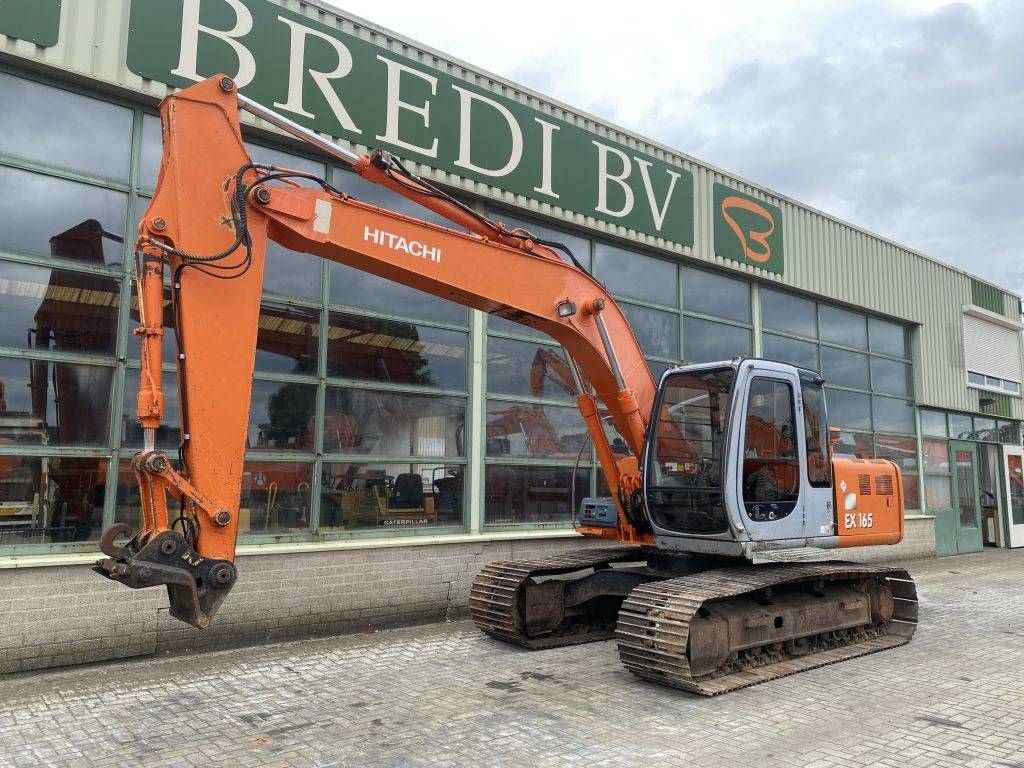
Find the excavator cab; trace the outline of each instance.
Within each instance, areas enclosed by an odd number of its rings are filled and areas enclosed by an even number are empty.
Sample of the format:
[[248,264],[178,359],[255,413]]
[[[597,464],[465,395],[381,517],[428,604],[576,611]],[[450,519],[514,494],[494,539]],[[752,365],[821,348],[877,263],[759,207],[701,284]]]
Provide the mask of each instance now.
[[[829,452],[828,425],[822,377],[818,373],[782,363],[755,358],[669,369],[661,379],[643,459],[643,501],[649,524],[660,549],[754,558],[757,551],[810,547],[832,549],[843,545],[836,539],[850,516],[844,513],[870,502],[844,492],[855,483],[863,488],[864,480],[846,481],[851,470],[868,476],[866,496],[872,496],[870,478],[879,474],[889,479],[878,486],[894,491],[900,484],[898,469],[889,462],[858,459],[833,459]],[[902,535],[901,516],[872,516],[872,534]],[[837,519],[834,474],[840,475],[843,518]]]

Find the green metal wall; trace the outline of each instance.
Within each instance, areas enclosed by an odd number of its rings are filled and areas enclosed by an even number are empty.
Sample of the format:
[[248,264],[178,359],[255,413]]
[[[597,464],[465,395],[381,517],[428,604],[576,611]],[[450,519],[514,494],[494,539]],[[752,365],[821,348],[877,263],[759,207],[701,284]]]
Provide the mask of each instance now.
[[[632,241],[658,251],[704,262],[723,269],[921,325],[913,340],[916,397],[920,405],[979,412],[978,392],[966,388],[963,359],[961,305],[983,301],[1009,317],[1016,317],[1019,298],[992,285],[743,180],[492,75],[356,17],[341,15],[331,6],[295,0],[267,0],[420,62],[425,67],[434,67],[606,137],[692,171],[695,179],[696,219],[694,247],[683,247],[502,191],[496,188],[413,164],[419,172],[468,192],[578,227]],[[63,3],[60,37],[56,45],[46,48],[0,35],[0,57],[21,66],[65,71],[67,77],[152,103],[166,94],[168,87],[132,74],[125,65],[130,0],[77,0]],[[713,253],[712,187],[717,181],[781,207],[784,219],[785,273],[780,276],[756,267],[722,259]],[[1024,417],[1021,398],[1013,397],[1009,405],[1013,418]]]

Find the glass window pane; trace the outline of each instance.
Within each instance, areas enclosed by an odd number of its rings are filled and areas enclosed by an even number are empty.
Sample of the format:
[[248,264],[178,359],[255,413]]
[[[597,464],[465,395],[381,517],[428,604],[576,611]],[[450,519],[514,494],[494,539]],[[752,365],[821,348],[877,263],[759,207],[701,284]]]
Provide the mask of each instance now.
[[[180,442],[180,410],[177,387],[176,374],[166,372],[162,377],[162,387],[164,398],[164,416],[161,425],[156,432],[156,447],[169,451],[176,451]],[[140,384],[140,369],[126,369],[123,399],[121,445],[125,447],[141,449],[143,444],[143,430],[137,418],[137,396]]]
[[947,440],[924,440],[923,444],[924,464],[926,472],[937,472],[946,474],[950,474],[949,455],[949,449]]
[[262,372],[315,375],[317,371],[318,343],[320,314],[319,310],[297,307],[286,304],[266,301],[261,305],[254,370]]
[[116,339],[120,281],[112,277],[0,261],[0,346],[112,355]]
[[914,406],[912,401],[885,397],[873,396],[873,407],[874,429],[892,432],[907,433],[911,434],[915,433]]
[[763,288],[760,293],[761,297],[762,321],[764,327],[789,333],[815,338],[817,337],[815,301]]
[[[830,425],[855,430],[871,430],[871,416],[869,395],[827,388],[826,393],[827,408]],[[870,448],[867,455],[871,455]]]
[[464,332],[435,328],[402,321],[378,319],[331,311],[329,319],[327,371],[329,376],[463,390],[467,388],[467,355],[468,335]]
[[128,199],[124,193],[6,167],[0,167],[0,221],[18,225],[0,227],[0,250],[27,255],[53,256],[93,265],[121,265]]
[[1021,442],[1018,422],[1009,422],[999,421],[999,438],[1001,442],[1006,443],[1019,445]]
[[973,385],[980,386],[985,386],[985,376],[981,374],[973,372],[968,372],[968,382]]
[[922,434],[931,436],[942,437],[947,437],[948,435],[946,420],[946,414],[943,412],[920,409],[920,421]]
[[920,480],[918,475],[914,474],[905,474],[902,476],[905,510],[910,511],[920,510]]
[[96,541],[101,531],[106,479],[109,463],[108,459],[63,457],[53,458],[2,456],[0,460],[0,513],[4,522],[0,529],[0,546]]
[[463,325],[468,325],[468,312],[467,308],[395,282],[341,264],[333,263],[329,266],[330,276],[329,303],[419,319]]
[[674,307],[678,307],[678,280],[677,267],[674,263],[603,243],[597,242],[595,252],[594,274],[614,295]]
[[953,439],[971,439],[973,432],[973,424],[971,416],[963,414],[951,413],[948,415],[949,421],[949,436]]
[[311,518],[311,492],[313,465],[309,463],[293,462],[245,461],[242,477],[242,485],[239,510],[239,533],[257,535],[308,531]]
[[871,372],[872,390],[889,394],[907,396],[911,396],[910,368],[907,364],[881,358],[871,357]]
[[0,73],[0,103],[6,106],[0,112],[0,153],[70,170],[123,182],[128,182],[133,119],[131,110],[78,94]]
[[590,460],[587,428],[578,410],[573,407],[564,407],[494,401],[488,401],[486,420],[486,452],[488,456],[503,456],[576,460],[582,449],[585,462]]
[[289,250],[275,242],[267,240],[263,285],[264,293],[291,297],[320,302],[322,293],[322,260],[313,255]]
[[156,115],[147,114],[143,116],[142,129],[142,140],[140,149],[139,188],[153,190],[156,183],[162,158],[161,119]]
[[573,484],[575,487],[575,504],[579,503],[589,492],[591,470],[587,467],[577,470],[574,477],[572,467],[536,467],[489,465],[485,469],[485,498],[484,523],[488,526],[534,525],[539,526],[564,527],[571,526],[574,514],[573,505]]
[[459,526],[463,524],[464,494],[464,466],[456,464],[432,463],[405,463],[371,464],[344,462],[331,462],[323,464],[320,519],[320,532],[357,530],[385,530],[393,532],[405,529]]
[[744,328],[683,316],[684,352],[683,358],[689,363],[701,363],[732,359],[738,357],[749,357],[751,353],[751,331]]
[[979,441],[992,442],[998,442],[998,434],[996,420],[991,418],[978,417],[974,417],[974,439]]
[[456,457],[465,455],[465,421],[466,401],[465,397],[445,397],[332,387],[328,387],[326,394],[324,428],[324,452],[329,453],[432,457]]
[[916,438],[907,436],[876,435],[875,444],[875,457],[887,459],[897,464],[904,473],[917,471],[917,443]]
[[487,390],[491,393],[559,399],[573,399],[577,393],[575,384],[564,358],[564,353],[561,348],[522,341],[492,337],[487,340]]
[[674,365],[663,361],[647,360],[648,366],[652,374],[656,381],[660,381],[661,376],[670,368]]
[[314,440],[317,386],[313,384],[288,383],[253,380],[247,440],[247,448],[256,450],[313,452]]
[[868,355],[822,346],[820,351],[821,359],[821,372],[826,381],[832,384],[850,388],[869,389],[868,364]]
[[869,320],[870,345],[871,351],[903,358],[909,357],[907,351],[905,327],[899,324],[872,317]]
[[814,343],[787,338],[766,333],[763,337],[763,354],[765,359],[789,363],[796,366],[815,371],[819,371],[818,352],[818,346]]
[[645,354],[669,358],[675,360],[679,360],[679,316],[673,313],[619,302],[619,305],[626,316],[641,347]]
[[819,305],[819,317],[821,340],[861,349],[867,349],[867,337],[866,316],[851,311],[825,305]]
[[749,323],[751,319],[750,285],[744,281],[690,268],[683,267],[683,308],[691,311]]
[[[550,227],[538,222],[514,216],[499,210],[488,210],[488,216],[495,220],[503,223],[510,229],[521,228],[525,229],[531,234],[540,239],[559,243],[567,247],[572,253],[574,258],[589,271],[591,266],[590,249],[590,241],[583,237]],[[565,260],[569,261],[563,252],[556,249],[556,253]]]
[[97,447],[107,447],[111,412],[111,389],[114,371],[112,367],[9,358],[0,358],[0,443],[9,444]]
[[1015,394],[1019,394],[1021,388],[1019,383],[1013,381],[1005,380],[1002,383],[1002,388],[1007,391]]
[[928,512],[952,509],[951,477],[947,476],[926,476],[925,481],[925,501]]
[[[873,440],[871,434],[857,433],[846,430],[841,430],[834,448],[835,455],[847,456],[868,459],[873,457]],[[831,393],[827,393],[830,398]]]

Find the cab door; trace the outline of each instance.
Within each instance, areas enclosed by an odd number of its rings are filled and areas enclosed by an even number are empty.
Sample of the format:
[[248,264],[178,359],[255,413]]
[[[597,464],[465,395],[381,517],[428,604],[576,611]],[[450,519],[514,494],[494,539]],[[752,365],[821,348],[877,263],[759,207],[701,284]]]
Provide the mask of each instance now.
[[799,380],[794,369],[776,368],[769,363],[750,367],[742,393],[742,408],[738,414],[739,435],[736,441],[736,458],[735,498],[744,527],[753,541],[773,541],[804,538],[805,526],[803,503],[805,478],[805,443]]
[[1007,510],[1009,529],[1009,547],[1024,547],[1024,448],[1017,446],[1003,445],[1005,467]]

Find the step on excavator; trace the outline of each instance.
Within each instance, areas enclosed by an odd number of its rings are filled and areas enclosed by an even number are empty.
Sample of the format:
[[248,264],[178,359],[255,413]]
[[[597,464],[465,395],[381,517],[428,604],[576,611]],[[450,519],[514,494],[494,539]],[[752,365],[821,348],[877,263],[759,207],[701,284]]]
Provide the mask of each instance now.
[[[161,104],[163,157],[155,195],[139,225],[135,264],[140,299],[141,381],[136,405],[145,445],[132,461],[142,498],[142,529],[115,523],[102,536],[97,572],[133,588],[167,586],[171,615],[198,628],[206,628],[238,578],[234,560],[244,451],[267,240],[355,268],[533,328],[561,343],[579,407],[611,495],[581,499],[574,526],[595,545],[541,559],[492,563],[475,578],[468,601],[472,619],[483,632],[510,643],[538,649],[614,638],[623,664],[641,678],[708,696],[907,643],[917,627],[915,583],[903,568],[835,561],[838,549],[899,543],[903,534],[902,481],[895,463],[841,456],[832,449],[820,374],[768,359],[740,359],[671,368],[655,381],[626,317],[610,294],[563,245],[489,219],[413,172],[385,150],[356,155],[237,93],[233,80],[218,75],[168,97]],[[251,162],[242,141],[239,109],[282,129],[357,172],[453,222],[450,229],[358,201],[309,173]],[[164,274],[170,274],[182,435],[177,465],[154,444],[165,406],[161,385]]]

